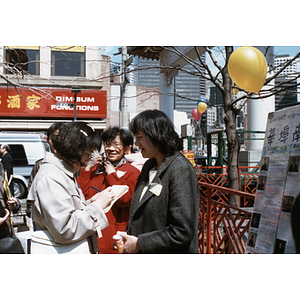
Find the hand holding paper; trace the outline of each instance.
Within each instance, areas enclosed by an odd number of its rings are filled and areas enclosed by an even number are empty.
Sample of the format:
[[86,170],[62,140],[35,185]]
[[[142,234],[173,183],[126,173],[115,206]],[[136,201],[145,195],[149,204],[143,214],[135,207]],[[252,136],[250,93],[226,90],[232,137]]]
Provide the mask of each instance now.
[[128,192],[129,188],[127,185],[113,185],[112,188],[112,190],[115,196],[111,202],[111,203],[108,207],[104,209],[104,212],[107,213],[111,208],[116,201],[121,198],[124,194]]
[[94,195],[90,200],[92,202],[97,201],[101,201],[101,205],[105,213],[107,213],[111,208],[113,204],[127,192],[128,192],[129,188],[127,185],[114,185],[111,187],[107,188],[103,191]]

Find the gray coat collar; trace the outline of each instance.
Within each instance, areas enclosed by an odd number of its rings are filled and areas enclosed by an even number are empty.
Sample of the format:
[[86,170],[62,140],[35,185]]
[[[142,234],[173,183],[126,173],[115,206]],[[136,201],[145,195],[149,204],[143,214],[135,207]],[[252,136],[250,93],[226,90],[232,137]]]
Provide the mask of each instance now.
[[[140,202],[139,199],[143,189],[148,182],[149,178],[149,171],[156,165],[156,161],[153,157],[147,161],[146,162],[141,173],[136,190],[134,194],[135,201],[132,202],[131,207],[132,214],[134,214],[136,210],[140,207],[151,198],[154,194],[148,190],[146,192]],[[158,169],[157,173],[152,182],[152,184],[156,183],[161,184],[161,177],[164,173],[165,171],[168,167],[179,154],[180,156],[180,152],[178,152],[171,156],[169,156],[164,158],[159,168]]]

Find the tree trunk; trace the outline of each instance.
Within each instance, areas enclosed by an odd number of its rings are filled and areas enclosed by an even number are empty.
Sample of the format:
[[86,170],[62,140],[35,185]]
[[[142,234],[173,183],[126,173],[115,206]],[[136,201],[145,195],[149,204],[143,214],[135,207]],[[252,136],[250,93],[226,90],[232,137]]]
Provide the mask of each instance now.
[[[232,103],[232,95],[231,90],[232,82],[228,72],[228,61],[230,56],[233,51],[233,47],[225,47],[226,51],[226,67],[224,68],[222,73],[224,90],[223,94],[224,104],[224,121],[226,126],[226,130],[228,151],[228,174],[229,188],[239,190],[238,162],[239,148],[238,138],[236,126],[236,116],[238,112],[234,107]],[[229,195],[229,205],[239,207],[239,197],[234,195]]]

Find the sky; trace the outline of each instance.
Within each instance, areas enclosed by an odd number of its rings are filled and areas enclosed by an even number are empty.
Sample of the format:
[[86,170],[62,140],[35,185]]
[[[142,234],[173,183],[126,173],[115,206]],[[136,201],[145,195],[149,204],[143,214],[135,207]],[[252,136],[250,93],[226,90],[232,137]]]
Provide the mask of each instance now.
[[290,54],[290,56],[293,56],[300,52],[300,46],[275,46],[274,49],[274,54],[277,55],[286,54]]
[[112,57],[112,61],[115,61],[120,62],[121,60],[121,55],[114,55],[112,54],[117,53],[120,51],[117,49],[123,46],[101,46],[101,50],[102,54],[111,56]]
[[[295,55],[299,52],[300,52],[300,46],[274,46],[274,54],[277,55],[289,54],[291,57]],[[123,46],[102,46],[102,54],[108,55],[112,57],[112,61],[115,62],[121,62],[121,55],[112,55],[119,52],[118,48]],[[217,56],[217,52],[214,52],[218,61],[223,61],[222,57],[221,55]],[[210,62],[210,60],[207,60],[208,65],[212,68],[214,68]],[[300,64],[298,64],[298,69],[300,69]]]
[[[290,54],[290,56],[293,56],[299,52],[300,52],[300,46],[275,46],[274,49],[274,54],[277,55],[286,54]],[[113,60],[112,58],[113,61],[118,61],[121,56],[122,55],[112,55],[115,53],[119,53],[118,48],[123,46],[102,46],[102,52],[103,54],[112,56]]]

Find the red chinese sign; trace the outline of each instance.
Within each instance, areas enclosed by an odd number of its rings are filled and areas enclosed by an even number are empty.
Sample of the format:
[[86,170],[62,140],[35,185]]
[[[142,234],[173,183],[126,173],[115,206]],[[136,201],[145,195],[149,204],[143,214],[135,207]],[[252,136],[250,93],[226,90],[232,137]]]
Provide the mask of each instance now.
[[[74,118],[74,101],[75,95],[71,91],[71,89],[49,89],[11,88],[0,87],[0,117],[23,117],[27,118],[34,117],[38,117],[50,119],[53,118]],[[98,90],[82,90],[82,92],[77,94],[76,104],[77,118],[92,119],[101,119],[107,117],[107,95],[106,91]]]

